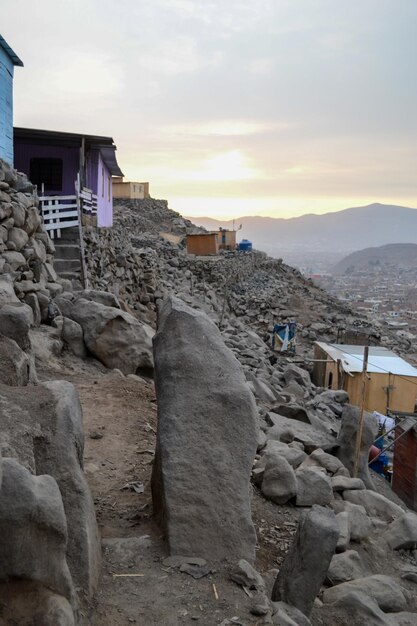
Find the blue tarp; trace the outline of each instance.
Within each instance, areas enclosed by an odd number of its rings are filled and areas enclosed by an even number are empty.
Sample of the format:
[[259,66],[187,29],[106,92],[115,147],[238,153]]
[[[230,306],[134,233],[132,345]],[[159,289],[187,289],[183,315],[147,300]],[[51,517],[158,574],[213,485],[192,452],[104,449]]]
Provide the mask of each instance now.
[[272,346],[274,350],[284,352],[284,351],[295,352],[296,325],[295,321],[284,324],[275,324],[273,333],[272,342]]

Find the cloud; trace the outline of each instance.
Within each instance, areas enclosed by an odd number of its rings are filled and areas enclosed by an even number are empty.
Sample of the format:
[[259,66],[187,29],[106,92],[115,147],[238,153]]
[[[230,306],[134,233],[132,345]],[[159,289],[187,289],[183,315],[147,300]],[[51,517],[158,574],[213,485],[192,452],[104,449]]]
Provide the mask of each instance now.
[[223,199],[243,198],[256,210],[259,198],[275,199],[276,210],[283,210],[282,198],[292,198],[291,210],[305,206],[308,197],[312,205],[331,203],[332,198],[358,199],[384,196],[417,198],[417,180],[415,175],[417,120],[417,82],[413,80],[417,50],[414,28],[417,17],[416,0],[401,0],[401,10],[390,0],[370,0],[361,3],[300,0],[155,0],[149,1],[121,0],[116,7],[110,0],[15,0],[2,15],[2,34],[23,60],[26,66],[15,70],[15,124],[114,136],[121,166],[133,180],[150,179],[152,192],[168,199],[209,196],[221,207]]

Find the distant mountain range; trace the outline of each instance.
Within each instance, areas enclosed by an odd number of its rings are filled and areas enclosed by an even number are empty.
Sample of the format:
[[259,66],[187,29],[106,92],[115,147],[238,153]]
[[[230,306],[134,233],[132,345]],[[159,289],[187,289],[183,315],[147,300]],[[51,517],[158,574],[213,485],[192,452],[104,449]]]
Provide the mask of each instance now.
[[[391,243],[417,243],[417,209],[376,203],[367,206],[350,208],[344,210],[319,215],[309,214],[294,218],[244,217],[234,220],[235,228],[242,224],[241,236],[252,241],[255,248],[262,250],[273,256],[287,258],[288,254],[304,258],[311,254],[332,254],[337,256],[333,261],[332,266],[342,256],[354,251],[373,246],[379,246]],[[210,218],[196,218],[189,218],[196,224],[211,230],[216,230],[220,227],[233,228],[233,220],[221,222]]]
[[391,267],[417,270],[417,244],[409,243],[404,244],[390,244],[378,247],[367,248],[353,253],[349,255],[336,264],[332,271],[333,274],[343,274],[346,272],[352,273],[356,271],[369,270],[369,268],[380,270],[387,269]]

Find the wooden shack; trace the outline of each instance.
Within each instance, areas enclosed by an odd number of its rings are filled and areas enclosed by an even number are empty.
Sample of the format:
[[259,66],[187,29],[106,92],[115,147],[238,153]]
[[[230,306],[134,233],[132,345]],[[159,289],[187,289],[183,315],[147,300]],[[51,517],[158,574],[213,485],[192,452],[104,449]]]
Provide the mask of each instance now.
[[[369,350],[365,396],[365,409],[371,412],[376,411],[386,415],[388,410],[408,412],[413,412],[416,404],[417,388],[417,369],[388,349],[378,346],[371,346]],[[313,382],[318,386],[330,389],[343,389],[348,392],[351,404],[361,405],[362,393],[362,374],[364,354],[364,346],[339,344],[329,344],[322,342],[315,342],[314,351],[314,364],[312,378]]]
[[119,176],[117,177],[113,177],[112,181],[113,193],[113,199],[144,199],[150,197],[149,190],[149,182],[138,182],[124,181],[123,177]]
[[236,230],[228,230],[223,228],[219,228],[218,234],[219,242],[219,249],[234,250],[236,247]]
[[392,486],[394,491],[405,503],[410,508],[417,510],[417,423],[416,418],[408,417],[397,425],[395,432],[396,441],[394,450]]
[[208,233],[188,234],[187,237],[187,253],[201,256],[217,255],[219,250],[218,234],[215,232]]

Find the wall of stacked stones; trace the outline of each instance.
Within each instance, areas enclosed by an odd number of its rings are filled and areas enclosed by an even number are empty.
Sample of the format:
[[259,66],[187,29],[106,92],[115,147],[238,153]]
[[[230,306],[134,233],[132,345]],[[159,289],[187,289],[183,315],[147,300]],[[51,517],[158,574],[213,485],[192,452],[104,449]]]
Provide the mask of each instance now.
[[28,180],[26,176],[15,171],[5,162],[0,159],[0,277],[1,281],[0,296],[0,304],[15,298],[30,305],[35,315],[35,321],[39,322],[42,315],[47,315],[47,309],[50,298],[63,289],[57,282],[57,277],[53,267],[55,248],[48,234],[43,227],[38,209],[38,203],[33,186]]

